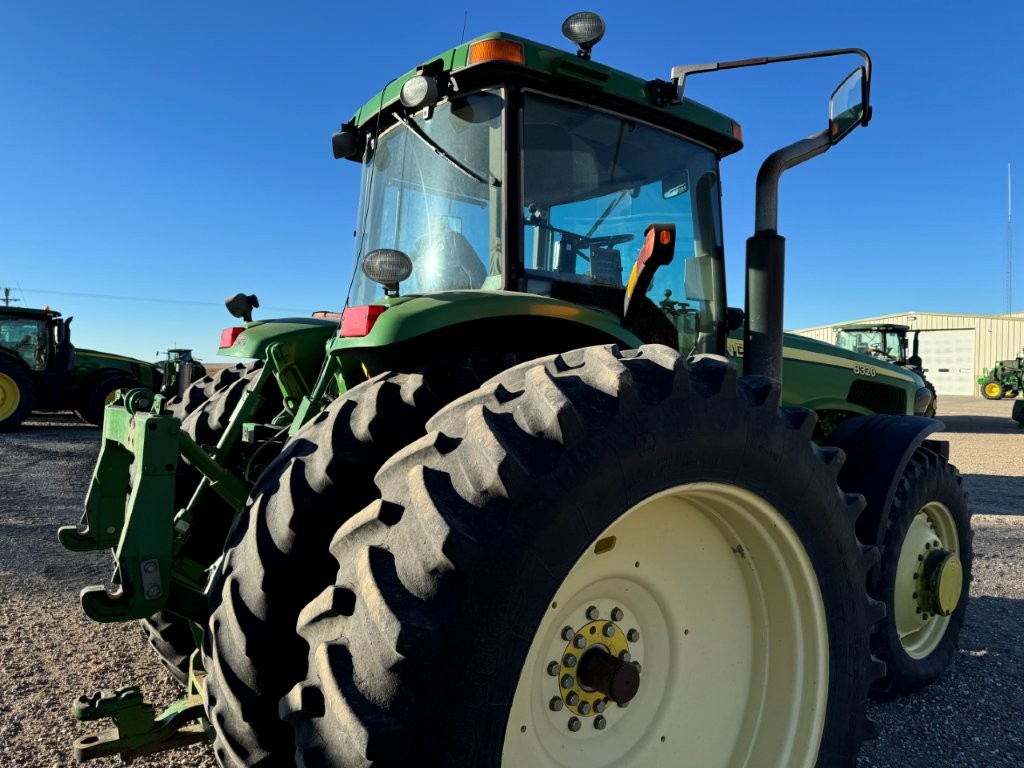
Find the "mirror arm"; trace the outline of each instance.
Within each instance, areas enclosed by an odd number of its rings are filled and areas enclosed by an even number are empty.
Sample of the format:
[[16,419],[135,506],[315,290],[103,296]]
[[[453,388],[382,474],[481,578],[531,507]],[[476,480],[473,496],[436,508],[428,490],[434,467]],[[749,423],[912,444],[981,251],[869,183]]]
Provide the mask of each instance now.
[[[681,101],[685,86],[686,75],[729,69],[763,65],[781,62],[853,54],[861,56],[864,60],[865,72],[865,81],[870,84],[871,72],[871,58],[865,50],[858,48],[844,48],[771,57],[763,57],[706,64],[683,65],[671,67],[671,79],[677,88],[677,100]],[[863,125],[867,125],[867,113]],[[866,98],[865,107],[869,103]]]

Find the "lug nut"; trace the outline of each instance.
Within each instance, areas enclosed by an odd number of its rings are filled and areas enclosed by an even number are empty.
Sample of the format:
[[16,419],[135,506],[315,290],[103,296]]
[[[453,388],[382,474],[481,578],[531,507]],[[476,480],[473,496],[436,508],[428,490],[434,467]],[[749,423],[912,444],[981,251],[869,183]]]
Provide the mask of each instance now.
[[583,701],[579,706],[579,710],[580,714],[584,715],[588,715],[591,710],[591,705],[588,701]]
[[563,707],[563,700],[559,697],[556,696],[551,699],[549,703],[549,707],[551,710],[556,712],[561,710]]
[[563,689],[569,689],[573,687],[575,683],[574,677],[570,675],[566,675],[561,678],[560,684]]
[[619,657],[622,661],[627,662],[631,661],[631,654],[627,651],[622,651],[619,655]]
[[564,666],[571,668],[575,667],[577,663],[577,657],[571,654],[566,654],[563,660]]
[[577,634],[573,640],[573,644],[576,648],[581,649],[585,648],[587,644],[586,638],[581,634]]
[[611,610],[611,617],[613,621],[618,622],[623,620],[624,614],[621,608],[616,607]]
[[575,631],[572,627],[564,626],[561,632],[561,636],[563,640],[568,641],[572,639],[575,633]]
[[570,731],[574,732],[578,732],[581,728],[581,724],[580,720],[576,717],[571,717],[568,722],[568,727]]
[[548,664],[547,670],[548,674],[552,676],[557,676],[560,670],[560,666],[557,661],[553,661]]
[[630,629],[627,633],[627,639],[631,642],[637,642],[640,638],[640,634],[638,630],[634,629]]
[[590,606],[586,609],[585,614],[587,619],[592,621],[599,618],[599,609],[595,606]]
[[606,708],[606,704],[604,699],[598,699],[594,704],[594,711],[599,714],[603,713]]
[[606,727],[607,723],[606,719],[603,716],[599,715],[594,719],[594,727],[598,730],[602,730]]
[[606,637],[610,638],[614,636],[615,632],[615,626],[610,623],[605,624],[602,630],[602,634]]
[[580,696],[574,691],[572,691],[566,695],[566,702],[570,706],[576,706],[580,700]]

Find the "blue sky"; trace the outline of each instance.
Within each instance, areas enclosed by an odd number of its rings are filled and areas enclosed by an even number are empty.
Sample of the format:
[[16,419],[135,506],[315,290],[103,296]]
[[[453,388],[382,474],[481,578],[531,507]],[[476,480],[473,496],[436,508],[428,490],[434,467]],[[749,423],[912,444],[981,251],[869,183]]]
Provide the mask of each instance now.
[[[351,270],[359,167],[331,159],[330,134],[392,77],[462,40],[497,29],[569,49],[559,25],[574,10],[597,10],[609,27],[593,58],[647,78],[668,77],[671,66],[855,45],[872,54],[874,121],[838,147],[782,176],[779,231],[787,238],[786,327],[797,328],[905,310],[996,314],[1003,311],[1003,270],[1007,233],[1007,164],[1011,162],[1024,201],[1024,112],[1020,92],[1024,69],[1024,4],[1008,0],[829,3],[789,1],[486,4],[218,1],[10,0],[0,5],[0,282],[31,307],[47,304],[75,318],[75,344],[154,359],[154,352],[178,344],[212,360],[221,328],[233,324],[221,301],[238,290],[260,296],[262,318],[342,308]],[[830,91],[857,62],[853,57],[700,75],[689,79],[686,93],[741,122],[746,148],[722,163],[730,303],[742,305],[744,240],[752,233],[754,180],[760,163],[772,150],[824,128]],[[1024,245],[1018,247],[1013,311],[1024,311]]]

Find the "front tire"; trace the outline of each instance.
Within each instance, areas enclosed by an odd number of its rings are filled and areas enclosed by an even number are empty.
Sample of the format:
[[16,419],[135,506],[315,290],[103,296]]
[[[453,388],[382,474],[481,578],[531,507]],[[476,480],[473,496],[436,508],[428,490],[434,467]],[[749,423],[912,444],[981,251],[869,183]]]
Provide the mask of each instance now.
[[967,607],[973,557],[970,517],[960,475],[944,458],[926,448],[919,448],[913,455],[900,480],[889,514],[883,547],[879,581],[875,596],[888,606],[887,617],[877,625],[872,638],[872,652],[887,664],[886,676],[874,684],[873,693],[884,700],[912,692],[936,680],[947,668],[955,651]]
[[[865,578],[877,552],[858,545],[853,529],[864,500],[840,493],[836,481],[843,454],[810,443],[816,417],[804,409],[779,409],[779,384],[763,377],[736,379],[734,366],[714,357],[688,363],[665,347],[623,353],[612,347],[586,349],[514,368],[443,410],[428,423],[428,435],[397,455],[377,473],[382,498],[341,527],[330,548],[339,565],[336,582],[309,604],[299,618],[299,630],[310,646],[308,678],[281,700],[281,714],[295,726],[298,765],[491,767],[501,765],[675,766],[685,759],[706,766],[852,766],[865,730],[864,702],[869,682],[880,671],[867,652],[869,626],[880,613],[864,593]],[[624,674],[640,686],[627,708],[613,679]],[[639,677],[625,667],[639,661]]]
[[118,371],[103,371],[94,376],[76,410],[77,415],[86,422],[98,427],[102,427],[105,407],[112,403],[118,389],[131,389],[141,387],[141,383],[134,376]]

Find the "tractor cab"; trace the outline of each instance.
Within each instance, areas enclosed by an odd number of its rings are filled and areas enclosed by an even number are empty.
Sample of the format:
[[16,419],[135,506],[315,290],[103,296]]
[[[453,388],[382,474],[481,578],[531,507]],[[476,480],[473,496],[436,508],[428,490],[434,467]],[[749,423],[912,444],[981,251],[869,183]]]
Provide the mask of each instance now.
[[[479,87],[454,89],[451,78],[415,75],[403,84],[400,98],[378,116],[368,131],[353,131],[352,142],[361,142],[365,176],[361,206],[357,272],[346,303],[352,308],[411,296],[459,291],[518,292],[594,308],[625,324],[643,340],[658,341],[688,352],[700,344],[720,349],[725,333],[722,232],[717,160],[739,147],[732,122],[685,103],[659,114],[651,104],[596,94],[592,103],[569,97],[560,79],[541,77],[507,59],[526,56],[522,42],[500,39],[480,41],[481,54],[505,57],[481,61],[465,79]],[[674,253],[635,298],[636,308],[626,311],[627,284],[653,224],[674,227]],[[608,73],[584,60],[572,61],[586,78]],[[431,93],[430,99],[409,96],[416,88]]]
[[894,324],[862,324],[842,327],[837,330],[835,345],[850,351],[871,356],[900,366],[915,365],[920,368],[920,359],[917,355],[916,344],[913,354],[908,355],[908,338],[909,326]]
[[72,318],[63,319],[59,312],[47,309],[11,308],[0,308],[0,347],[16,357],[30,370],[38,373],[67,370],[71,363],[71,352],[69,326]]
[[[842,54],[866,55],[856,48],[672,69],[671,80],[644,80],[591,60],[591,49],[605,31],[599,16],[582,12],[567,19],[562,32],[579,47],[574,54],[501,33],[482,36],[393,80],[333,136],[334,156],[362,163],[363,177],[353,277],[335,356],[357,357],[369,372],[390,369],[383,348],[414,337],[435,338],[441,348],[452,345],[444,330],[487,326],[490,337],[547,339],[549,349],[534,344],[533,355],[591,344],[614,343],[628,347],[656,341],[685,353],[725,353],[728,331],[738,327],[744,315],[726,307],[719,160],[743,147],[741,128],[731,119],[682,96],[686,77],[719,69]],[[781,238],[777,236],[774,209],[768,204],[760,214],[754,263],[746,334],[755,362],[749,369],[781,377]],[[832,93],[826,131],[774,154],[764,184],[773,186],[782,171],[828,149],[868,118],[868,67],[859,67]],[[400,357],[408,364],[408,344]]]

